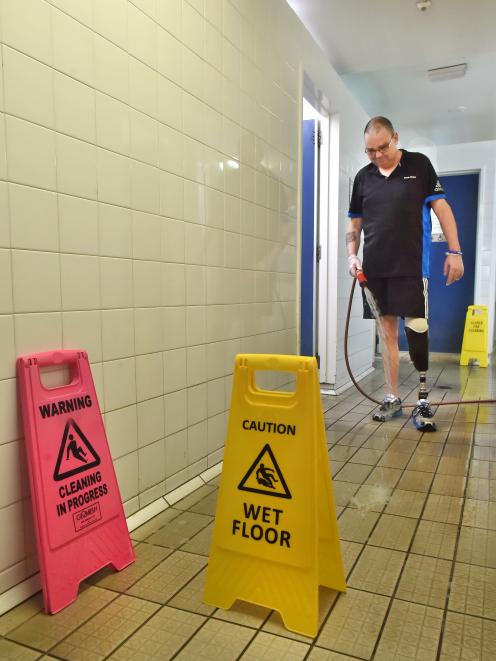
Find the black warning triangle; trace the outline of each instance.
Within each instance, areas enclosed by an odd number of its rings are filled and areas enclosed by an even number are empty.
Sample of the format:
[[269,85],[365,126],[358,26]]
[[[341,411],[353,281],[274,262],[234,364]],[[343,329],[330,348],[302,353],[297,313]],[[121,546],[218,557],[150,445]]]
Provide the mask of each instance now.
[[291,499],[292,497],[281,471],[269,444],[266,444],[246,473],[239,485],[237,489],[251,492],[283,498]]
[[74,420],[70,419],[66,424],[58,456],[54,473],[54,480],[59,481],[88,470],[100,464],[100,458],[88,440]]

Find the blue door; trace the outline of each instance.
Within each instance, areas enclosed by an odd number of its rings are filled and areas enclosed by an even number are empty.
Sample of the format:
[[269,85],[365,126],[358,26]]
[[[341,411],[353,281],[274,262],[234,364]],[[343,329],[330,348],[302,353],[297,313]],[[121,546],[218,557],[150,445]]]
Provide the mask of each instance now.
[[302,200],[301,268],[300,341],[300,354],[308,356],[317,354],[315,313],[316,303],[316,234],[317,230],[316,219],[316,191],[317,177],[316,173],[317,151],[317,141],[316,137],[318,129],[316,119],[303,120]]
[[[429,298],[429,350],[433,352],[448,353],[461,353],[465,320],[467,307],[474,303],[475,269],[479,173],[443,176],[440,180],[456,218],[460,243],[462,248],[465,271],[463,278],[446,288],[446,280],[443,271],[447,242],[433,242],[431,246],[430,259]],[[406,340],[401,332],[400,349],[407,350]]]

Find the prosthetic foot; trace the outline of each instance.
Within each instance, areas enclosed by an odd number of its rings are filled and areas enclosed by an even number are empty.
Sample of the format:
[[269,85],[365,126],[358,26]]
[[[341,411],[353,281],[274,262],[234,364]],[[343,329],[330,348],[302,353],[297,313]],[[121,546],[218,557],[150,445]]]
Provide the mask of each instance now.
[[434,414],[427,399],[419,399],[416,406],[413,411],[412,418],[414,425],[419,431],[426,432],[431,432],[436,431],[437,427],[433,419],[434,418]]
[[419,431],[428,432],[436,431],[437,427],[434,421],[434,414],[427,399],[428,395],[425,372],[420,372],[419,377],[420,381],[417,406],[413,409],[412,418],[414,425]]
[[379,422],[385,422],[401,415],[402,411],[401,401],[399,398],[389,395],[384,398],[384,399],[378,410],[373,413],[372,420]]

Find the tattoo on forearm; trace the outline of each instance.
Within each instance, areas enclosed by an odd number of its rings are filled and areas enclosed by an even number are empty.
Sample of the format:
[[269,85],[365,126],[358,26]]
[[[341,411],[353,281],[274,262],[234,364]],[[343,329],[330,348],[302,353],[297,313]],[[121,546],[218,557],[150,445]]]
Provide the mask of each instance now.
[[353,243],[357,241],[357,232],[355,231],[350,232],[346,233],[346,245],[350,244],[348,243]]

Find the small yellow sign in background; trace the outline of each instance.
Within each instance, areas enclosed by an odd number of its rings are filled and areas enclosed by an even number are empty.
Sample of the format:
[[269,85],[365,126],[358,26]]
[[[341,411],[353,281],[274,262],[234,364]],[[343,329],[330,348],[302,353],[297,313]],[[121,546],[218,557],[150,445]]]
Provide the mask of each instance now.
[[[238,599],[278,610],[287,629],[309,636],[315,636],[318,628],[318,589],[321,585],[340,591],[346,590],[326,443],[316,360],[308,357],[249,354],[236,356],[231,407],[223,467],[204,596],[206,603],[228,609]],[[296,383],[295,393],[261,390],[256,384],[255,374],[257,370],[294,372]]]
[[462,347],[460,359],[460,365],[468,365],[470,360],[477,360],[481,367],[488,367],[488,307],[484,305],[470,305],[467,310]]

